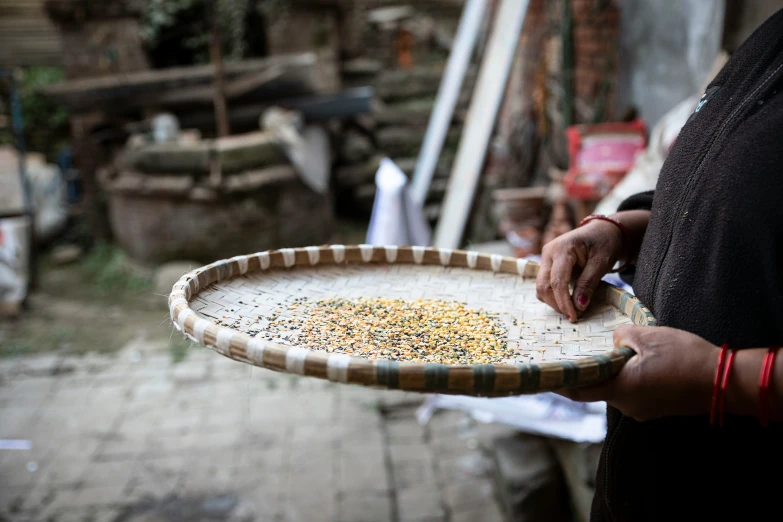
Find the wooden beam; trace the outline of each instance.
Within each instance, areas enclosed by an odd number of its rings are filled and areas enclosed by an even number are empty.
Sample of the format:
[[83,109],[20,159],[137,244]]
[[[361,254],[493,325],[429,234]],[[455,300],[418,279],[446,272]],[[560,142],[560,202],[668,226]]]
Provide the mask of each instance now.
[[214,103],[217,126],[217,136],[222,137],[230,135],[230,129],[227,111],[225,88],[225,78],[220,38],[219,20],[217,6],[217,0],[209,0],[208,8],[209,8],[208,16],[210,21],[211,31],[210,54],[212,64],[214,68]]
[[527,8],[530,0],[501,0],[485,55],[481,67],[451,175],[442,211],[435,233],[434,246],[442,248],[459,248],[474,197],[476,186],[480,177],[489,141],[493,131],[498,109],[502,100]]
[[[249,94],[267,85],[271,85],[278,80],[284,80],[284,70],[279,67],[272,67],[270,70],[247,74],[224,82],[224,96],[226,100],[238,98]],[[190,105],[202,103],[213,103],[216,92],[216,85],[201,86],[165,91],[154,98],[150,98],[148,102],[161,106],[173,106]]]
[[[121,100],[124,106],[135,107],[148,105],[169,91],[181,92],[198,87],[206,88],[210,91],[201,91],[199,101],[211,102],[211,87],[214,77],[214,65],[180,67],[105,76],[94,78],[68,81],[42,89],[43,93],[64,104],[73,110],[93,109],[99,106],[110,107]],[[262,59],[228,63],[224,65],[224,71],[227,81],[231,82],[240,78],[248,78],[263,74],[279,74],[278,80],[286,87],[285,91],[289,96],[299,94],[311,94],[320,90],[316,70],[316,56],[313,52],[300,54],[284,55]]]
[[426,200],[430,185],[453,115],[461,90],[462,85],[484,16],[486,4],[485,0],[469,0],[464,9],[450,56],[442,79],[417,162],[410,191],[413,201],[421,206]]

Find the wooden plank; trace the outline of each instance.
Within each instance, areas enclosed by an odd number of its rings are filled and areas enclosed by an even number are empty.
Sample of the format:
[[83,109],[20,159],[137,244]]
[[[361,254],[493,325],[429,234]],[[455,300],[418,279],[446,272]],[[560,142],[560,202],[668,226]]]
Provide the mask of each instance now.
[[[142,104],[152,104],[158,106],[172,107],[186,105],[213,103],[215,89],[215,85],[206,85],[179,89],[166,90],[154,96],[148,96],[136,102]],[[282,68],[273,68],[268,71],[246,74],[226,82],[225,91],[225,98],[229,100],[250,94],[268,85],[273,85],[276,80],[285,80],[286,71]]]
[[210,22],[210,60],[214,68],[213,83],[213,97],[217,126],[217,135],[220,137],[227,137],[230,133],[230,128],[227,111],[224,65],[220,41],[220,30],[218,20],[217,0],[209,0],[208,6],[209,10]]
[[[303,97],[290,98],[286,97],[277,98],[265,103],[243,103],[229,108],[229,116],[232,126],[245,130],[258,130],[259,116],[272,105],[300,112],[308,122],[327,121],[333,119],[345,120],[371,111],[370,103],[374,92],[371,87],[348,89],[335,94],[319,95],[307,95]],[[215,124],[214,111],[196,110],[189,110],[180,112],[175,111],[183,128],[195,128],[212,130]]]
[[459,248],[484,161],[488,144],[493,131],[498,109],[502,100],[509,73],[513,60],[529,0],[502,0],[495,19],[486,54],[483,59],[461,140],[459,146],[443,206],[443,210],[435,232],[434,245],[441,248]]
[[258,131],[249,133],[212,140],[204,140],[193,143],[152,143],[133,149],[126,150],[122,158],[122,168],[152,175],[156,174],[163,175],[182,174],[203,175],[210,174],[216,167],[223,175],[250,169],[283,164],[287,162],[284,154],[273,135],[267,132]]
[[[211,64],[202,66],[180,67],[132,73],[69,81],[43,89],[44,93],[76,110],[84,108],[93,108],[97,105],[110,105],[117,100],[136,106],[149,104],[150,101],[165,95],[168,90],[181,90],[198,86],[207,86],[211,89],[203,92],[212,93],[211,85],[214,75],[214,68]],[[298,84],[302,94],[308,91],[313,92],[319,89],[316,67],[316,56],[312,52],[283,56],[225,64],[225,73],[228,81],[253,73],[259,73],[272,70],[283,71],[279,74],[293,86]]]
[[425,202],[433,175],[443,146],[461,90],[462,85],[484,16],[486,4],[485,0],[469,0],[462,15],[453,47],[439,89],[436,100],[417,162],[411,186],[411,196],[413,201],[420,206]]

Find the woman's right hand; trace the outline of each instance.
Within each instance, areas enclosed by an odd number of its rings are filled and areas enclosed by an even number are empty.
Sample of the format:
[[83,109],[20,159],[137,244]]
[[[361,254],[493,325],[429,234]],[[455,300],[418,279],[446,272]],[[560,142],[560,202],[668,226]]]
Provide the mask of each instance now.
[[[624,237],[622,231],[615,225],[609,222],[598,220],[594,220],[559,237],[544,245],[542,257],[536,283],[537,298],[566,316],[572,323],[576,322],[579,314],[587,308],[594,292],[603,276],[611,270],[622,254]],[[569,284],[575,279],[573,297],[569,291]]]

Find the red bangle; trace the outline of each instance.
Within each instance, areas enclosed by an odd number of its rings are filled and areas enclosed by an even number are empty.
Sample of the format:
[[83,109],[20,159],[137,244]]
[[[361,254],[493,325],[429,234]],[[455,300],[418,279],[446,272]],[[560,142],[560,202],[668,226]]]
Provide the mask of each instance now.
[[728,344],[723,344],[718,357],[718,363],[716,369],[713,386],[710,414],[710,424],[713,428],[716,425],[717,413],[720,391],[720,387],[721,377],[723,373],[724,363],[725,357],[728,350]]
[[768,402],[769,388],[773,371],[775,359],[779,346],[771,346],[765,356],[762,368],[759,387],[759,414],[760,422],[762,427],[768,427]]
[[593,220],[599,220],[611,223],[618,227],[624,236],[627,256],[625,263],[618,268],[609,272],[619,272],[625,269],[630,263],[630,254],[631,236],[626,226],[617,220],[605,215],[594,214],[586,217],[580,222],[579,227],[584,225]]
[[730,373],[736,353],[736,351],[729,349],[729,357],[726,363],[726,365],[721,386],[719,402],[719,423],[720,427],[724,427],[724,417],[726,394],[727,386]]

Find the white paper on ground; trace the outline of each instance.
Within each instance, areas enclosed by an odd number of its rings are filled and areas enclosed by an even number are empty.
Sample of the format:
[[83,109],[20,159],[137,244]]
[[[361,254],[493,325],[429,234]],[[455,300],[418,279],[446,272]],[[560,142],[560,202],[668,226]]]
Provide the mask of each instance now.
[[405,245],[426,246],[430,244],[431,233],[428,223],[421,207],[412,201],[408,189],[408,181],[406,176],[392,160],[385,158],[381,162],[375,178],[376,186],[376,194],[369,227],[366,239],[366,244],[377,245]]
[[24,440],[2,439],[0,442],[0,450],[28,450],[32,449],[32,442],[28,440]]
[[503,424],[524,432],[579,442],[597,443],[604,440],[606,432],[606,406],[604,402],[592,403],[577,403],[552,393],[544,393],[535,395],[500,398],[480,398],[464,396],[432,395],[428,397],[417,412],[417,419],[422,424],[426,424],[436,409],[450,409],[466,411],[478,422]]

